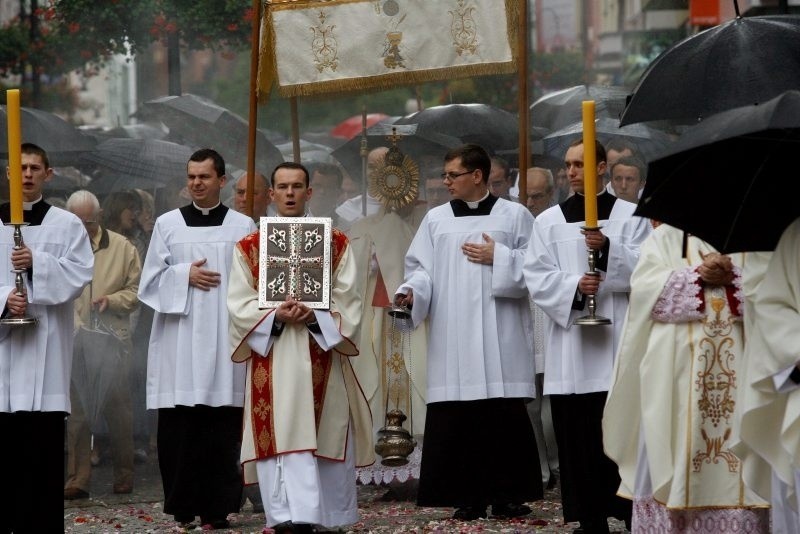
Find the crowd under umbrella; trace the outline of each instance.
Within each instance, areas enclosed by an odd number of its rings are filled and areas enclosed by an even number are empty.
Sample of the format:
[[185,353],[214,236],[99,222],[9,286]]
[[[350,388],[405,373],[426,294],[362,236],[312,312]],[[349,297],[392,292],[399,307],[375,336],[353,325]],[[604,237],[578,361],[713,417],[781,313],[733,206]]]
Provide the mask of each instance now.
[[[447,151],[460,145],[461,141],[457,137],[430,131],[424,131],[416,125],[412,124],[399,125],[377,124],[367,129],[367,149],[371,150],[379,147],[392,147],[390,136],[394,134],[399,136],[397,146],[401,152],[407,155],[419,165],[423,158],[427,156],[442,160]],[[350,140],[330,153],[337,160],[352,177],[360,181],[362,176],[361,135]]]
[[[79,162],[82,154],[93,149],[97,144],[94,138],[84,134],[74,126],[55,114],[40,110],[23,107],[21,111],[21,127],[22,141],[36,144],[47,151],[51,166],[70,166]],[[0,158],[8,160],[7,116],[6,106],[0,106]]]
[[530,107],[530,116],[533,127],[541,129],[552,132],[562,129],[582,120],[582,102],[586,100],[595,100],[595,118],[603,118],[618,119],[625,108],[626,100],[630,91],[622,87],[615,86],[579,85],[546,94],[535,101]]
[[418,135],[441,134],[457,138],[463,143],[474,143],[493,153],[502,150],[514,149],[518,144],[517,115],[490,105],[473,103],[471,104],[453,104],[431,107],[414,113],[397,120],[395,124],[400,125],[417,124]]
[[[212,148],[218,151],[226,161],[242,169],[247,169],[248,133],[248,123],[244,118],[209,100],[192,94],[186,94],[179,96],[167,96],[145,102],[140,111],[140,115],[149,120],[158,120],[169,128],[171,140],[199,148]],[[256,130],[256,171],[268,174],[284,160],[281,153],[268,138],[268,134],[261,130]]]
[[[595,119],[596,138],[604,145],[613,138],[620,138],[631,143],[638,148],[639,156],[645,161],[652,159],[655,155],[664,151],[672,141],[669,134],[643,124],[636,124],[620,127],[618,119],[604,118]],[[582,137],[583,127],[583,122],[577,122],[547,136],[542,140],[544,147],[544,153],[554,158],[563,158],[571,142]]]
[[621,118],[621,125],[665,119],[670,119],[690,124],[727,109],[764,102],[786,91],[800,87],[800,17],[789,15],[758,17],[740,17],[692,36],[674,45],[659,56],[642,75]]
[[687,130],[668,152],[648,165],[648,178],[635,215],[652,218],[682,229],[703,239],[722,252],[773,250],[785,228],[800,215],[800,181],[793,172],[796,167],[796,155],[800,146],[800,91],[792,90],[761,104],[735,108],[712,116]]
[[193,151],[189,147],[163,140],[119,138],[101,142],[93,151],[85,153],[82,159],[83,164],[94,167],[97,173],[87,188],[97,194],[104,195],[112,192],[136,188],[148,190],[159,189],[177,181],[184,184],[186,175],[187,163]]

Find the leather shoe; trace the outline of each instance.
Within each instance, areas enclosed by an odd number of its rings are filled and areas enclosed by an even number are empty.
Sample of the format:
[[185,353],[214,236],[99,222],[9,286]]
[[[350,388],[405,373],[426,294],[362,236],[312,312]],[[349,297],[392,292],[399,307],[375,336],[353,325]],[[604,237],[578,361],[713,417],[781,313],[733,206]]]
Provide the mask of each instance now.
[[76,487],[70,487],[64,489],[64,500],[68,500],[85,499],[90,497],[88,492]]
[[226,518],[216,519],[205,518],[201,518],[201,524],[205,531],[205,526],[210,526],[212,530],[225,529],[230,528],[230,522]]
[[314,532],[312,524],[300,523],[296,524],[291,521],[287,521],[273,526],[272,528],[275,534],[310,534]]
[[133,485],[130,483],[115,483],[113,486],[113,493],[118,494],[129,494],[133,492]]
[[475,506],[461,507],[457,508],[454,513],[453,518],[454,519],[462,521],[471,521],[487,517],[486,506],[473,505]]
[[526,505],[517,503],[507,503],[503,504],[492,504],[492,517],[503,518],[510,518],[521,517],[529,514],[532,512],[531,508]]

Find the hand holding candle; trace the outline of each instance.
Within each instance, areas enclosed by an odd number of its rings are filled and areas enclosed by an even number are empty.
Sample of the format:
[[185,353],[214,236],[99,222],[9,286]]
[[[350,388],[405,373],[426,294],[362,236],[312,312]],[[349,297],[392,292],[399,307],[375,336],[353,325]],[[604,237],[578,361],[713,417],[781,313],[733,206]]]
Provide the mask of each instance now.
[[597,167],[595,147],[596,143],[595,120],[595,102],[591,100],[582,102],[583,135],[584,159],[584,190],[585,212],[585,226],[589,228],[598,228],[597,207]]
[[21,127],[20,90],[11,88],[7,93],[6,105],[8,150],[10,207],[11,215],[10,224],[23,224],[23,203],[21,157]]

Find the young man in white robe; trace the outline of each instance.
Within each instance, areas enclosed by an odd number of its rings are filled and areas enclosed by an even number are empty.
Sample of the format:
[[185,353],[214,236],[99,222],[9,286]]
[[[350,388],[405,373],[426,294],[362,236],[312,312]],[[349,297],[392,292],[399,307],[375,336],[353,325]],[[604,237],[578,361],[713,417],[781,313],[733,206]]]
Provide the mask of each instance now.
[[[525,262],[525,279],[533,300],[546,314],[545,337],[544,395],[549,395],[558,449],[564,519],[568,522],[580,521],[579,533],[608,533],[608,516],[630,521],[631,503],[616,496],[620,481],[616,466],[603,452],[601,425],[602,413],[611,380],[614,357],[627,306],[631,274],[639,256],[639,246],[649,232],[648,220],[633,216],[635,205],[612,196],[602,186],[606,156],[602,145],[596,143],[597,179],[597,207],[600,230],[584,230],[584,177],[582,140],[578,139],[567,150],[565,161],[570,185],[575,194],[560,204],[544,211],[535,220]],[[586,301],[589,294],[597,294],[597,315],[612,319],[612,324],[605,326],[577,326],[574,319],[587,314]],[[602,276],[587,276],[587,247],[598,251],[597,267]]]
[[[81,222],[75,215],[46,203],[42,197],[43,185],[52,178],[52,172],[46,152],[36,145],[26,143],[21,146],[23,217],[26,224],[22,229],[24,247],[14,249],[13,226],[9,226],[11,209],[8,203],[0,205],[0,248],[0,297],[3,318],[25,315],[39,319],[36,325],[0,325],[0,474],[0,532],[63,532],[63,492],[65,417],[70,411],[70,384],[73,348],[73,302],[92,278],[93,257],[88,235]],[[14,270],[23,269],[24,291],[17,294]]]
[[454,519],[471,520],[486,517],[489,504],[495,517],[514,517],[529,514],[531,509],[522,503],[540,499],[543,494],[536,443],[524,401],[535,396],[533,351],[530,327],[530,307],[522,267],[533,218],[524,206],[491,196],[487,183],[491,165],[487,152],[477,145],[465,145],[449,152],[445,157],[443,180],[454,200],[430,210],[421,223],[405,259],[405,282],[395,291],[395,303],[410,306],[414,326],[429,318],[427,374],[427,411],[418,500],[420,506],[456,506]]
[[744,383],[746,322],[753,319],[745,299],[762,278],[769,258],[766,253],[735,253],[723,256],[703,240],[662,223],[642,245],[641,256],[631,278],[632,291],[603,422],[605,451],[618,464],[622,482],[619,493],[633,500],[632,532],[685,532],[692,525],[701,525],[704,532],[725,532],[740,524],[743,532],[764,533],[769,531],[768,503],[746,487],[743,477],[747,462],[730,450],[739,437],[735,424],[743,409],[737,400]]
[[192,155],[187,165],[187,188],[193,203],[164,214],[157,219],[144,263],[138,295],[141,302],[155,310],[148,355],[147,409],[158,409],[158,454],[165,496],[164,512],[173,515],[178,523],[188,526],[199,516],[201,524],[219,528],[227,527],[227,515],[239,509],[242,485],[237,463],[237,450],[241,432],[241,420],[244,397],[245,367],[230,361],[226,299],[229,274],[235,243],[256,228],[252,219],[220,204],[220,191],[226,180],[224,159],[212,149],[202,149]]
[[[355,466],[372,464],[374,458],[369,407],[350,364],[350,358],[359,356],[354,341],[358,334],[360,299],[355,287],[356,269],[347,238],[338,229],[332,229],[330,310],[311,309],[302,302],[289,297],[278,308],[260,310],[258,291],[260,231],[249,235],[238,243],[231,272],[228,300],[233,361],[247,362],[247,382],[241,456],[246,484],[258,482],[266,512],[266,525],[278,534],[313,532],[313,524],[329,528],[355,523],[358,519]],[[312,193],[307,170],[301,164],[287,162],[278,166],[272,174],[270,195],[280,217],[301,217],[306,215],[306,204]]]
[[772,530],[777,534],[791,534],[800,532],[800,430],[800,218],[785,230],[771,258],[763,280],[753,296],[753,327],[748,333],[746,351],[747,373],[742,378],[740,444],[733,448],[744,460],[744,481],[757,493],[772,504]]

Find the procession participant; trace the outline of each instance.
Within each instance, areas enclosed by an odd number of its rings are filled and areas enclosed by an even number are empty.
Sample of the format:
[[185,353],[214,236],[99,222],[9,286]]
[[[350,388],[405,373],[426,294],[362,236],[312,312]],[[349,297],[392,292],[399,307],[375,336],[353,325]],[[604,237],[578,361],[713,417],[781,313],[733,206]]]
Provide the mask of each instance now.
[[737,457],[730,448],[738,439],[735,421],[741,414],[741,405],[737,400],[746,363],[744,320],[752,320],[745,305],[745,293],[762,278],[767,264],[766,253],[739,253],[722,256],[707,243],[666,224],[661,224],[643,244],[640,259],[631,277],[630,304],[619,347],[613,381],[604,413],[604,440],[606,453],[617,463],[622,480],[620,494],[633,499],[632,532],[668,532],[676,525],[700,524],[705,531],[724,532],[733,524],[748,525],[746,532],[769,532],[768,504],[746,486],[742,476],[748,460]]
[[187,165],[187,188],[193,203],[161,215],[156,221],[143,269],[138,298],[155,311],[148,356],[147,408],[158,409],[158,453],[165,498],[164,512],[173,515],[178,523],[189,526],[198,515],[202,524],[222,529],[228,525],[227,515],[239,509],[242,485],[236,459],[244,397],[245,367],[229,361],[228,316],[225,301],[233,249],[237,241],[256,228],[250,218],[220,204],[220,191],[226,180],[224,159],[212,149],[202,149],[192,154]]
[[[230,315],[230,331],[234,362],[247,362],[247,386],[241,456],[246,484],[259,482],[266,511],[266,524],[277,533],[313,532],[313,525],[332,527],[354,523],[358,520],[355,467],[373,462],[370,410],[348,360],[359,353],[353,341],[358,334],[360,300],[355,289],[355,266],[347,238],[340,231],[332,229],[330,310],[312,309],[289,296],[278,308],[260,309],[258,291],[260,231],[249,235],[239,242],[235,250],[227,303]],[[270,195],[280,217],[303,217],[312,194],[307,170],[300,164],[288,162],[279,165],[272,173]]]
[[[271,216],[275,215],[274,209],[271,205],[271,201],[269,195],[269,182],[267,178],[259,172],[255,174],[253,193],[253,212],[252,217],[257,225],[261,217]],[[240,213],[245,213],[246,208],[247,188],[248,175],[246,172],[237,180],[234,192],[234,209]]]
[[522,274],[522,265],[533,219],[526,207],[490,195],[487,182],[491,164],[488,154],[478,145],[464,145],[447,153],[442,177],[454,200],[428,211],[406,255],[405,282],[395,291],[395,304],[410,306],[413,324],[418,327],[427,316],[429,320],[427,379],[427,411],[418,503],[422,506],[455,506],[454,519],[473,520],[487,516],[487,506],[491,504],[493,517],[514,517],[529,514],[530,508],[521,503],[543,497],[535,439],[525,406],[525,399],[534,397],[534,370],[528,296]]
[[613,190],[613,194],[619,198],[634,203],[638,203],[646,178],[646,164],[637,157],[632,156],[619,158],[616,163],[610,166],[610,185]]
[[[560,204],[547,209],[535,219],[525,261],[525,279],[533,300],[548,317],[545,327],[545,349],[544,394],[549,395],[558,449],[564,519],[568,522],[579,521],[583,532],[608,532],[608,516],[630,520],[630,502],[615,496],[620,481],[616,466],[603,452],[601,424],[602,413],[611,379],[615,351],[627,306],[630,276],[638,258],[640,244],[650,231],[647,220],[632,216],[636,205],[615,198],[602,188],[602,178],[606,168],[604,148],[597,142],[595,147],[597,166],[597,207],[600,230],[580,230],[584,224],[584,148],[582,139],[576,139],[567,150],[565,164],[571,187],[575,194]],[[586,327],[573,324],[575,319],[585,314],[586,298],[589,294],[598,294],[597,314],[612,319],[612,325]],[[602,272],[601,276],[587,275],[587,247],[598,251],[597,269]]]
[[800,301],[798,261],[800,254],[800,218],[785,229],[770,260],[763,280],[752,295],[753,320],[746,323],[747,342],[745,350],[746,372],[741,378],[742,390],[738,400],[741,406],[740,441],[733,449],[744,460],[743,473],[745,483],[763,498],[772,501],[772,531],[781,534],[800,532],[800,468],[800,434],[797,429],[800,418],[800,354],[797,349],[800,330]]
[[[0,471],[4,481],[0,486],[0,532],[63,532],[63,487],[65,427],[64,418],[70,411],[70,383],[73,346],[73,302],[92,278],[93,256],[88,236],[80,220],[71,213],[48,204],[42,198],[43,186],[53,175],[46,152],[36,145],[24,143],[21,148],[24,247],[14,249],[13,226],[9,226],[11,211],[10,203],[0,204],[0,258],[0,300],[3,304],[2,317],[26,314],[39,320],[37,325],[0,325],[0,436]],[[17,294],[13,270],[23,269],[24,291]]]
[[[97,198],[89,191],[81,190],[71,194],[65,207],[82,221],[89,235],[94,256],[94,274],[91,282],[75,302],[75,326],[94,329],[92,316],[120,342],[112,346],[116,353],[103,354],[108,360],[107,365],[114,365],[114,376],[105,399],[102,411],[111,442],[113,473],[113,493],[128,494],[133,491],[133,471],[134,455],[132,409],[129,376],[132,352],[130,315],[138,306],[137,292],[141,270],[141,265],[136,247],[122,235],[99,226],[101,211]],[[73,411],[67,422],[68,444],[67,480],[64,487],[64,499],[87,498],[90,490],[92,445],[90,425],[86,407],[81,405],[77,382],[72,382]]]

